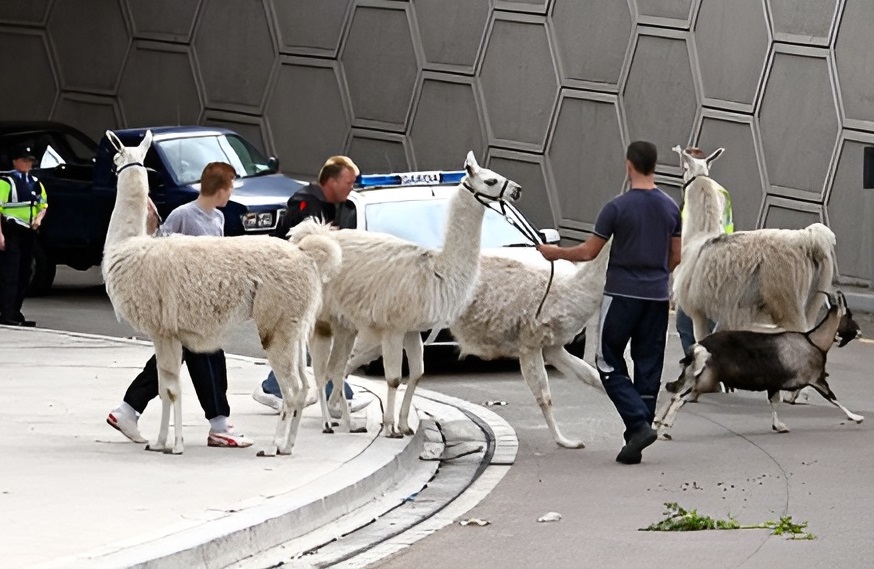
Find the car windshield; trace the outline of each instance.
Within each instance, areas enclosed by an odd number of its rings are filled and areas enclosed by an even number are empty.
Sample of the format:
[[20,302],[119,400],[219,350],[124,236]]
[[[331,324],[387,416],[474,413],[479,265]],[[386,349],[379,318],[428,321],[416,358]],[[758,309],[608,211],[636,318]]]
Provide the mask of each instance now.
[[231,164],[240,178],[255,176],[271,172],[268,161],[258,149],[239,136],[222,134],[216,135],[211,134],[204,136],[188,137],[159,141],[155,144],[165,156],[168,166],[179,184],[188,184],[197,183],[205,166],[210,162],[221,161]]
[[[367,204],[365,208],[366,227],[368,231],[387,233],[429,248],[438,249],[443,246],[449,199],[429,199],[425,200],[397,201]],[[481,248],[488,248],[529,245],[528,240],[497,211],[487,207],[484,215],[481,242]],[[507,208],[511,215],[519,215],[511,208]]]

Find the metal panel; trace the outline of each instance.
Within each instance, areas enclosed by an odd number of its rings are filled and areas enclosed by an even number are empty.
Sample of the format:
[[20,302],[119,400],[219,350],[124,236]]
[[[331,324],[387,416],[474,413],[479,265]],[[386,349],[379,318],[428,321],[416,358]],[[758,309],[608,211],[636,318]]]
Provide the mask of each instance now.
[[[188,43],[191,39],[198,10],[202,0],[125,0],[133,23],[133,34],[135,38],[160,40],[181,43]],[[167,16],[172,13],[172,17]]]
[[548,8],[549,0],[495,0],[495,8],[498,10],[505,10],[511,12],[522,12],[540,14],[545,14]]
[[114,97],[71,93],[62,93],[56,106],[51,116],[51,120],[67,123],[77,128],[95,140],[99,140],[105,133],[107,129],[117,129],[123,127],[120,110],[117,101]]
[[787,42],[827,46],[829,42],[837,10],[840,4],[839,0],[769,0],[775,39]]
[[765,161],[772,193],[815,201],[820,200],[824,190],[825,177],[835,146],[839,129],[836,105],[833,95],[828,59],[821,52],[807,48],[778,45],[772,61],[759,114]]
[[356,129],[352,130],[346,153],[356,164],[362,173],[385,173],[410,171],[415,169],[412,165],[407,137],[394,133],[386,133]]
[[515,149],[539,152],[543,149],[549,124],[558,95],[559,83],[546,30],[544,17],[496,13],[489,33],[480,73],[480,84],[483,95],[487,127],[491,145],[510,147]]
[[[124,68],[118,94],[126,127],[137,127],[161,125],[171,120],[173,124],[196,124],[203,112],[189,47],[164,43],[136,40]],[[143,100],[149,101],[148,105],[141,104]]]
[[296,0],[292,2],[285,0],[269,0],[269,5],[272,11],[276,26],[280,53],[332,57],[336,57],[346,21],[353,3],[351,0]]
[[620,119],[617,97],[613,95],[568,91],[563,91],[546,154],[551,183],[556,189],[558,200],[558,216],[562,226],[585,228],[582,224],[593,224],[603,204],[622,192],[625,180],[625,145]]
[[637,0],[638,22],[642,24],[677,27],[684,29],[689,29],[696,1],[692,0]]
[[356,6],[346,39],[340,56],[349,90],[354,126],[371,127],[400,131],[405,129],[418,74],[419,58],[410,33],[410,15],[406,3],[384,2],[360,3]]
[[827,206],[828,219],[837,221],[830,226],[837,237],[836,252],[841,278],[863,279],[867,281],[874,280],[874,225],[871,221],[874,217],[874,190],[862,188],[861,178],[863,149],[874,144],[874,134],[848,132],[842,141],[834,175],[833,188]]
[[119,0],[67,0],[53,3],[48,22],[48,32],[53,45],[54,59],[58,66],[62,89],[87,91],[93,93],[114,95],[131,40]]
[[283,162],[284,170],[290,172],[308,172],[317,171],[329,156],[343,153],[350,122],[341,96],[339,63],[330,61],[284,56],[266,106],[265,116],[268,120],[272,142],[271,146]]
[[766,199],[763,224],[765,228],[801,229],[813,223],[824,221],[822,208],[817,204],[798,202],[775,196],[768,196]]
[[[558,223],[553,211],[558,208],[552,207],[555,202],[553,193],[548,190],[545,175],[544,157],[540,155],[500,149],[491,149],[486,164],[488,168],[520,184],[523,190],[522,197],[515,205],[521,210],[526,217],[537,229],[552,228],[558,228]],[[528,240],[520,233],[520,243],[524,243]]]
[[14,2],[5,2],[2,8],[2,19],[4,23],[32,25],[35,24],[43,25],[46,21],[50,0],[29,0],[25,2],[20,1]]
[[844,7],[841,18],[840,29],[835,42],[834,53],[844,119],[844,126],[874,131],[874,106],[870,96],[874,91],[874,58],[871,53],[874,49],[871,34],[874,29],[874,3],[869,0],[849,0]]
[[[207,111],[203,118],[203,124],[206,125],[228,128],[240,134],[268,156],[274,154],[265,143],[266,139],[266,119],[244,114],[219,111]],[[280,160],[280,168],[282,171],[285,165]]]
[[558,64],[564,86],[587,88],[617,92],[623,66],[628,54],[632,39],[633,17],[628,2],[612,0],[592,0],[582,3],[577,0],[555,0],[549,22],[549,28],[555,39]]
[[[691,140],[696,122],[698,103],[696,84],[693,79],[686,33],[667,30],[640,30],[626,84],[623,90],[625,112],[630,140],[648,140],[657,145],[659,157],[659,164],[667,167],[666,171],[679,175],[680,171],[671,148],[679,143],[683,147]],[[667,34],[667,37],[655,37],[654,33]]]
[[[42,31],[1,27],[0,32],[0,54],[3,54],[3,67],[4,87],[0,89],[0,120],[39,120],[48,117],[58,96],[58,88],[46,39]],[[14,77],[27,78],[27,88],[11,88],[8,79]]]
[[203,96],[206,106],[223,110],[261,113],[265,92],[276,62],[276,52],[264,5],[260,2],[227,2],[220,0],[205,0],[195,34],[193,45],[204,91]]
[[490,9],[488,1],[454,0],[412,0],[416,22],[424,55],[424,65],[426,69],[454,71],[467,74],[473,73],[479,51],[483,42]]
[[430,72],[426,72],[411,121],[410,136],[416,169],[423,170],[460,168],[468,151],[473,151],[479,160],[484,157],[485,137],[472,79]]
[[727,189],[731,196],[735,230],[749,230],[756,229],[765,196],[765,185],[757,154],[757,146],[751,117],[743,115],[732,115],[725,113],[705,112],[697,142],[698,146],[708,155],[721,146],[727,150],[711,166],[711,176]]
[[762,0],[734,0],[730,2],[704,2],[698,14],[694,37],[697,50],[704,102],[740,111],[752,112],[767,59],[770,40],[768,27]]

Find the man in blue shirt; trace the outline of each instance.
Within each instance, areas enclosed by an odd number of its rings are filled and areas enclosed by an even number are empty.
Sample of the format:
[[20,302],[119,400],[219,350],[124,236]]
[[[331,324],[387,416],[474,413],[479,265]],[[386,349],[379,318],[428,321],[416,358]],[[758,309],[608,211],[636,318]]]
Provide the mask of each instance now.
[[[583,243],[573,247],[542,245],[538,248],[547,260],[564,259],[575,262],[593,260],[609,238],[613,239],[600,315],[600,331],[596,362],[605,390],[617,409],[625,425],[625,445],[616,457],[619,463],[636,464],[642,460],[642,450],[657,440],[656,430],[652,429],[664,358],[669,311],[669,274],[680,262],[681,240],[680,210],[672,199],[655,186],[654,177],[658,151],[651,142],[637,141],[629,145],[626,154],[626,166],[631,189],[606,203],[598,215],[593,235]],[[630,340],[635,379],[630,378],[623,355]]]

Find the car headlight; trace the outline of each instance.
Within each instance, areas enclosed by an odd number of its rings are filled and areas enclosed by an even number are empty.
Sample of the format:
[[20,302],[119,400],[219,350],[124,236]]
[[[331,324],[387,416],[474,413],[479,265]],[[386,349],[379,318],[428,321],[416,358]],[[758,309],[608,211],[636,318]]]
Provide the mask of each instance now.
[[244,229],[248,231],[263,229],[269,229],[275,226],[275,217],[273,212],[249,212],[241,216]]

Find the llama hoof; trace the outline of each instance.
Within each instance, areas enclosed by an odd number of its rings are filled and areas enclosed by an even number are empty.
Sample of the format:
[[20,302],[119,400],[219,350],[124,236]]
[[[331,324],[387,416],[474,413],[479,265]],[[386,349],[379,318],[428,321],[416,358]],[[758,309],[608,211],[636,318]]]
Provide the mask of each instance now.
[[367,433],[367,431],[366,427],[357,427],[359,428],[351,429],[350,428],[350,433]]
[[149,451],[158,452],[165,452],[166,448],[165,446],[158,443],[147,443],[145,447],[145,450]]
[[402,427],[399,429],[402,435],[407,436],[411,436],[415,433],[414,432],[411,428],[407,427]]
[[277,454],[279,455],[283,455],[287,456],[292,454],[292,447],[287,447],[289,448],[285,448],[277,449]]
[[256,456],[261,457],[275,457],[277,452],[277,451],[276,447],[272,447],[272,448],[259,451],[256,454]]
[[661,440],[667,441],[671,441],[672,440],[672,436],[670,434],[666,433],[658,433],[658,438]]
[[789,429],[785,424],[779,423],[777,424],[772,425],[772,429],[777,432],[780,433],[787,433],[791,431]]
[[572,449],[583,449],[586,447],[582,441],[576,441],[563,439],[556,441],[559,446],[563,448]]
[[327,434],[334,434],[334,430],[330,424],[326,424],[324,428],[323,429],[322,433]]
[[183,450],[182,447],[175,447],[171,448],[166,448],[163,450],[163,454],[179,455],[183,454]]

